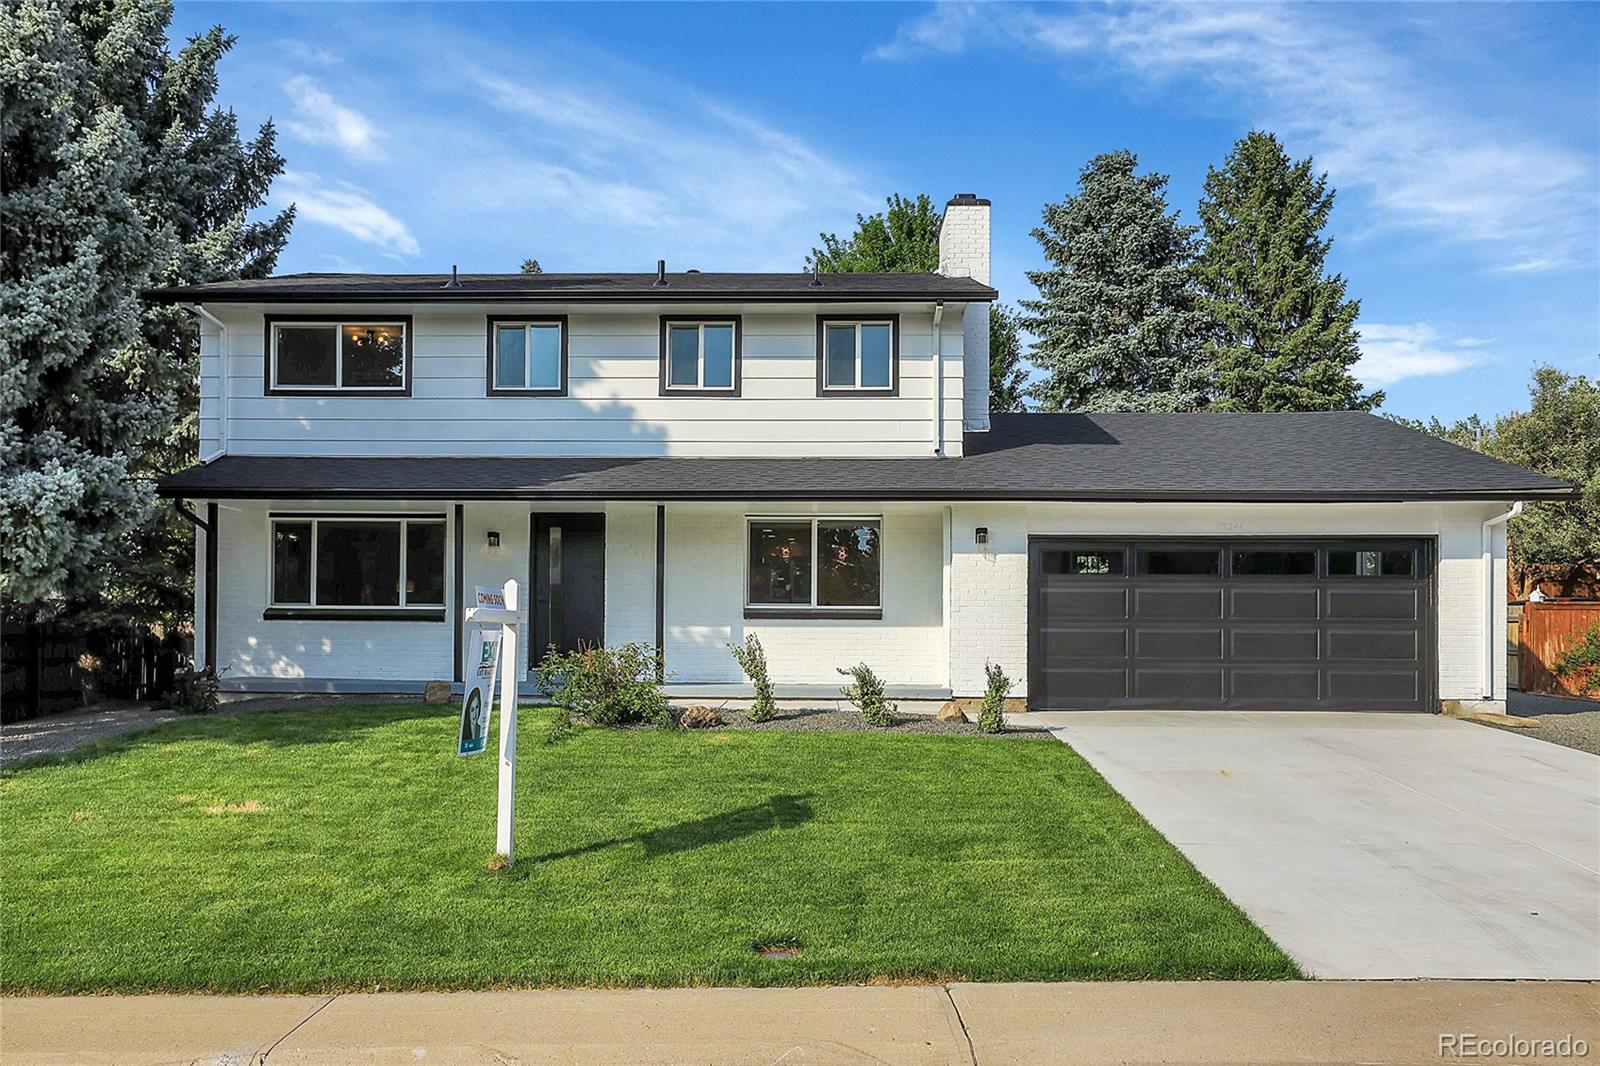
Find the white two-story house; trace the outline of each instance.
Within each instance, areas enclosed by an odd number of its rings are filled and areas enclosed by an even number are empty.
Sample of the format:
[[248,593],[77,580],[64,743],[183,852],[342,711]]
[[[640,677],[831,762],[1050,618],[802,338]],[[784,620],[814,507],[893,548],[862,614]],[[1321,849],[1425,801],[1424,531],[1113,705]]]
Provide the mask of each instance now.
[[1443,701],[1503,701],[1505,519],[1516,501],[1561,496],[1568,487],[1361,413],[993,415],[988,411],[989,203],[963,194],[946,211],[939,273],[878,275],[656,273],[431,276],[306,274],[157,291],[150,298],[194,306],[202,331],[201,462],[160,485],[197,522],[197,656],[236,691],[407,691],[462,676],[465,608],[474,588],[516,579],[528,590],[532,633],[520,672],[548,647],[641,642],[661,647],[672,692],[707,696],[745,691],[729,645],[759,634],[781,695],[835,694],[839,668],[866,661],[902,696],[980,695],[987,661],[1002,665],[1034,708],[1209,707],[1432,710]]

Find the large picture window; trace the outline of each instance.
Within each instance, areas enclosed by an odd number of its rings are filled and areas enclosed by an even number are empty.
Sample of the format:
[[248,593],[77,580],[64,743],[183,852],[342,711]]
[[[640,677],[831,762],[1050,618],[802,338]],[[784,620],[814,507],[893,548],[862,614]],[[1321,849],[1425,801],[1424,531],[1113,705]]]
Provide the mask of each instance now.
[[491,316],[488,321],[488,391],[490,395],[565,395],[567,388],[568,342],[566,316],[514,319]]
[[272,547],[271,606],[269,616],[287,617],[333,613],[354,618],[391,615],[442,620],[445,601],[445,561],[446,527],[443,515],[407,516],[326,516],[284,515],[271,518]]
[[661,394],[687,393],[706,395],[739,395],[742,324],[738,315],[723,319],[700,319],[684,317],[661,316]]
[[843,394],[893,395],[897,392],[899,351],[898,316],[865,319],[819,316],[817,332],[817,382],[819,395]]
[[313,393],[404,394],[409,387],[410,319],[354,320],[289,318],[269,315],[266,319],[266,393],[292,394]]
[[881,616],[882,533],[879,519],[845,518],[776,518],[748,520],[747,616],[791,613]]

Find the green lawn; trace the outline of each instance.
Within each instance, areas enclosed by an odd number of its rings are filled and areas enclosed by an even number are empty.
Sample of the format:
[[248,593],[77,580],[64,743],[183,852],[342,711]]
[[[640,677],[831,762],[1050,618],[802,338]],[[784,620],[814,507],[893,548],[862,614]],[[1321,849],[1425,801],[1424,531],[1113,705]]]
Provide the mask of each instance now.
[[[545,716],[523,713],[516,867],[492,872],[496,759],[454,756],[455,713],[445,707],[389,706],[289,710],[183,722],[91,748],[72,761],[26,766],[0,776],[0,991],[285,990],[562,985],[792,984],[906,979],[1279,978],[1296,976],[1294,965],[1064,744],[968,737],[764,732],[681,733],[586,730],[557,745],[544,745]],[[754,945],[792,942],[799,955],[781,962],[755,957]]]

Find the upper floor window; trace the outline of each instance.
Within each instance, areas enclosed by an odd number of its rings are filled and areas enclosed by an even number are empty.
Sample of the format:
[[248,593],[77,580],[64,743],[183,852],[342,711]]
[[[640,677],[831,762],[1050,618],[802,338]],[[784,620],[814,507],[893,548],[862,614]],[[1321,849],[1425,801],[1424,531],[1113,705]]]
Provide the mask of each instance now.
[[670,316],[661,316],[660,393],[686,393],[738,395],[740,384],[740,368],[742,340],[742,324],[739,316],[710,319]]
[[899,338],[897,314],[867,318],[818,316],[817,335],[817,372],[818,394],[861,394],[896,395],[898,387]]
[[568,342],[566,317],[516,318],[490,316],[488,322],[488,391],[490,395],[521,394],[563,395],[567,392]]
[[404,394],[409,389],[410,318],[355,321],[327,318],[266,316],[266,392],[291,394],[328,392]]

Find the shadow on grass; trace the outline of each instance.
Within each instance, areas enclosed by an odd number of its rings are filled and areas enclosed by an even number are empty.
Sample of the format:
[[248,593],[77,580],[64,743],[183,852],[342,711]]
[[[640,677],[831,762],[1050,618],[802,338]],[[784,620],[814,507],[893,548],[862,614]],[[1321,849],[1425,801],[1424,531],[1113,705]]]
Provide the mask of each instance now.
[[432,705],[414,701],[355,705],[341,703],[256,709],[246,712],[187,717],[88,742],[69,752],[44,754],[5,766],[4,773],[40,766],[70,765],[151,746],[200,740],[214,741],[239,746],[263,745],[278,747],[322,745],[354,739],[367,732],[401,722],[438,717],[454,729],[460,710],[454,704]]
[[712,844],[727,842],[770,829],[788,829],[800,826],[814,817],[810,795],[774,795],[764,802],[669,826],[591,843],[577,847],[533,857],[530,863],[540,863],[575,857],[633,843],[642,843],[647,858],[678,853]]

